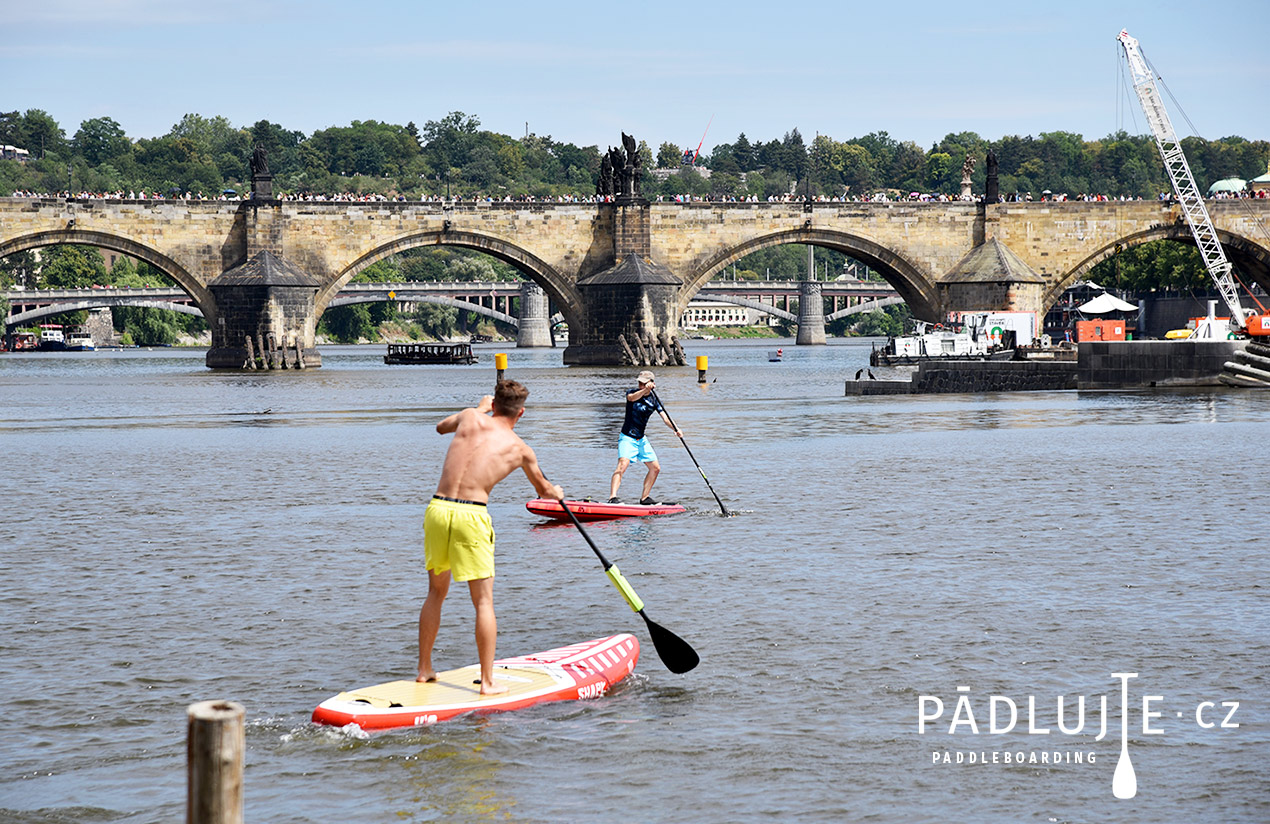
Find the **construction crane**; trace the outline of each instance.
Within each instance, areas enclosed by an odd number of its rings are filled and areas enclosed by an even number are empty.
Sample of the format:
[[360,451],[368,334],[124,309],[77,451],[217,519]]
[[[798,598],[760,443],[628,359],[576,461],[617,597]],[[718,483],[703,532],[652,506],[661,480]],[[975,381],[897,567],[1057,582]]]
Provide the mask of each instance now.
[[[1133,84],[1160,153],[1173,190],[1197,244],[1205,266],[1229,310],[1234,331],[1256,334],[1270,334],[1270,316],[1256,314],[1250,318],[1243,308],[1231,272],[1232,266],[1226,257],[1175,132],[1157,89],[1153,76],[1140,49],[1138,40],[1122,30],[1118,36],[1131,71]],[[1225,333],[1219,334],[1210,321],[1206,330],[1197,327],[1195,337],[1226,337]]]

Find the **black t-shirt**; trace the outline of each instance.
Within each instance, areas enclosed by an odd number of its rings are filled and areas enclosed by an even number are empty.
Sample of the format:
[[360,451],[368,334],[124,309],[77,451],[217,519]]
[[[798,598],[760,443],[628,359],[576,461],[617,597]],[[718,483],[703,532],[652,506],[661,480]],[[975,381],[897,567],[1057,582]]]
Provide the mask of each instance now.
[[[644,437],[647,423],[653,413],[662,411],[663,407],[654,395],[650,394],[636,401],[627,400],[625,410],[625,417],[621,432],[630,437],[637,440]],[[640,391],[638,386],[628,391],[627,395]]]

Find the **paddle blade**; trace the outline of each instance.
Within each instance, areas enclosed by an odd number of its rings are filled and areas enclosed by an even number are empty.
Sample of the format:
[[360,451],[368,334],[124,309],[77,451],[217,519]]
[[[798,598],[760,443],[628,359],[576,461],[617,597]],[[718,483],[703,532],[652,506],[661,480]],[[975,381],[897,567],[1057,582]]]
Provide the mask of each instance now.
[[699,656],[689,644],[672,632],[664,628],[652,620],[640,610],[640,614],[645,620],[656,651],[665,666],[673,673],[682,674],[694,669],[700,661]]

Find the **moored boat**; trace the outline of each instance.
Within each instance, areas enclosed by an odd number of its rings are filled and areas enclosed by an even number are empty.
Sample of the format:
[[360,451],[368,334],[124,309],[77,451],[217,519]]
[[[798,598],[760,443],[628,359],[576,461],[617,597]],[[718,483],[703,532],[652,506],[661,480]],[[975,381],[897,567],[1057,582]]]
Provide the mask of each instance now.
[[36,348],[43,351],[65,351],[66,343],[61,325],[41,325],[38,343]]
[[67,351],[94,351],[96,348],[92,335],[86,331],[79,329],[68,331],[65,338],[65,347]]

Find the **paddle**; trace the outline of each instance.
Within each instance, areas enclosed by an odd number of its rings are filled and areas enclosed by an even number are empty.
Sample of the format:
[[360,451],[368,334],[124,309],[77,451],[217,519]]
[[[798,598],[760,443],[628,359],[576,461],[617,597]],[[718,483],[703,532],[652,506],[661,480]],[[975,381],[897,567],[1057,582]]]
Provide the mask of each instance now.
[[601,562],[609,578],[633,610],[644,619],[658,655],[670,671],[677,674],[687,673],[699,664],[699,656],[691,646],[672,632],[664,628],[652,620],[645,614],[643,602],[619,571],[618,567],[608,561],[562,498],[560,504]]
[[[696,460],[681,433],[679,437],[689,455],[697,469],[721,508],[721,514],[726,517],[732,515],[723,503],[713,488],[700,465]],[[654,391],[651,395],[656,403],[665,411],[664,404],[663,406]],[[666,415],[672,426],[674,426],[674,422],[667,411]],[[677,425],[674,429],[678,430]]]

